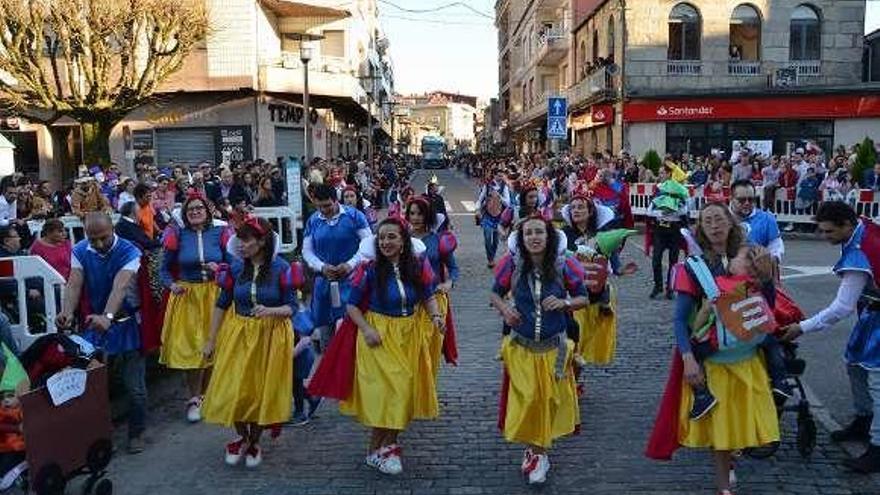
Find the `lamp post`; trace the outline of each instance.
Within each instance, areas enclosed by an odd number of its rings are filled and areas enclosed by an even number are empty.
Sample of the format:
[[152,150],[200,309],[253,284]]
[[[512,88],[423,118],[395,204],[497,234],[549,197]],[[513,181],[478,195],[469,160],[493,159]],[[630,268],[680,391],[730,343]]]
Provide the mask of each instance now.
[[305,165],[308,166],[311,162],[313,157],[312,148],[310,115],[309,72],[308,65],[313,55],[311,46],[309,46],[308,40],[302,39],[300,46],[300,59],[303,64],[303,84],[304,130],[305,152]]

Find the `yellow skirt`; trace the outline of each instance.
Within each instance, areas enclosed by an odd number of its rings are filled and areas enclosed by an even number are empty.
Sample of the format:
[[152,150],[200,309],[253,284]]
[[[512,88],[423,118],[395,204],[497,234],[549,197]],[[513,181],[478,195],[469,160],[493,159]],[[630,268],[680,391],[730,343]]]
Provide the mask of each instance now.
[[437,416],[436,388],[431,371],[431,366],[425,341],[427,319],[416,315],[404,317],[392,317],[369,311],[365,319],[380,335],[382,342],[378,347],[369,347],[359,331],[357,341],[355,375],[350,399],[340,403],[340,412],[354,417],[359,422],[367,427],[404,430],[412,419],[429,419]]
[[501,355],[510,378],[504,429],[505,439],[510,442],[549,448],[553,440],[572,433],[580,420],[579,406],[577,401],[575,380],[572,369],[572,360],[574,349],[573,342],[567,340],[567,352],[565,358],[565,376],[557,381],[555,374],[555,363],[558,350],[554,349],[544,352],[533,352],[513,342],[510,337],[505,337],[502,343]]
[[202,350],[209,337],[211,317],[220,289],[214,282],[178,282],[186,290],[182,295],[170,294],[165,313],[162,334],[162,346],[159,361],[170,369],[203,369],[211,366],[212,362],[203,358]]
[[293,332],[290,318],[252,318],[240,316],[233,311],[228,311],[218,337],[213,374],[207,390],[202,411],[205,421],[229,426],[236,422],[256,423],[260,425],[270,425],[290,420],[293,379]]
[[706,361],[704,365],[708,387],[719,402],[708,415],[698,421],[690,421],[689,414],[693,401],[692,387],[685,381],[679,415],[679,442],[686,447],[710,448],[716,450],[735,450],[765,445],[779,440],[779,423],[769,384],[769,379],[762,358],[757,354],[753,357],[733,364],[723,364]]
[[611,291],[611,314],[602,314],[599,304],[591,304],[586,307],[574,312],[574,317],[578,325],[580,336],[576,351],[588,364],[603,365],[609,365],[613,361],[616,350],[617,338],[616,291],[613,286],[609,286]]

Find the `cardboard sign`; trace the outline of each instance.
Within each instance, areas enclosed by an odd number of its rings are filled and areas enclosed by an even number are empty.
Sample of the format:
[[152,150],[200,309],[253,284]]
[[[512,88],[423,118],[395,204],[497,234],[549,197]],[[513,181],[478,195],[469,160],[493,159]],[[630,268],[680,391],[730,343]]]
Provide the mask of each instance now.
[[766,334],[774,332],[777,326],[773,313],[762,294],[746,281],[731,282],[734,286],[724,287],[728,281],[723,278],[719,276],[718,283],[721,292],[715,303],[719,317],[727,330],[741,340],[748,342],[757,334]]
[[83,395],[86,389],[87,373],[85,370],[72,368],[68,368],[52,376],[47,380],[46,385],[53,405],[58,406]]

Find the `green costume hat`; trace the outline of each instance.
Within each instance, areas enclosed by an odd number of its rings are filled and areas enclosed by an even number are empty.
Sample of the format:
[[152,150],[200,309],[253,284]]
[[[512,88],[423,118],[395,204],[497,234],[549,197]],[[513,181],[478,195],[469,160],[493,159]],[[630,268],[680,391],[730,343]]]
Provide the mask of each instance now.
[[628,229],[615,229],[613,230],[599,232],[595,237],[597,250],[604,256],[608,257],[622,246],[626,238],[638,232],[636,230]]

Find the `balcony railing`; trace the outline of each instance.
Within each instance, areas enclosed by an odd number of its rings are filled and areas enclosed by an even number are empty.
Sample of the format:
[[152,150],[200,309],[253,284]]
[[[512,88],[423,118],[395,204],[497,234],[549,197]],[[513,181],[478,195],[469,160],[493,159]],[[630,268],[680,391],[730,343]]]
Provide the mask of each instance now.
[[600,93],[611,90],[613,86],[613,77],[603,68],[592,73],[575,85],[568,89],[567,94],[570,106],[575,106],[593,98]]
[[797,69],[798,77],[802,77],[817,76],[821,75],[821,60],[798,60],[789,62],[789,66]]
[[539,64],[555,64],[565,57],[569,47],[569,33],[567,27],[561,26],[543,31],[539,37],[537,51],[537,60]]
[[702,61],[698,60],[667,60],[667,75],[698,76],[702,74]]
[[736,61],[732,60],[728,62],[728,74],[736,76],[758,76],[762,75],[762,65],[761,61]]

